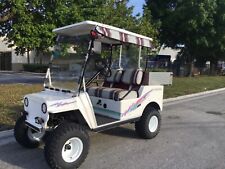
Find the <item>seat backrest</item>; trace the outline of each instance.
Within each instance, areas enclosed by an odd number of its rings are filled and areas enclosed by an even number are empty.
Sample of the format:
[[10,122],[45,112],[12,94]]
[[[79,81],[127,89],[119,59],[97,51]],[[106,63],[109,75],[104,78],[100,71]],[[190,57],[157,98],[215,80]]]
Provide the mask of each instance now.
[[121,79],[122,74],[122,70],[118,70],[112,69],[111,72],[111,76],[106,78],[106,79],[103,85],[105,87],[112,87],[115,83],[119,83]]
[[124,89],[128,89],[132,87],[133,86],[137,86],[141,85],[143,77],[143,70],[139,69],[127,69],[123,71],[121,70],[112,70],[112,73],[110,77],[106,78],[106,79],[103,85],[105,87],[111,87]]
[[143,70],[139,69],[138,68],[135,72],[133,79],[133,85],[141,85],[143,78],[144,73]]
[[133,82],[133,78],[135,73],[135,69],[126,69],[123,73],[123,75],[121,81],[123,84],[127,85],[131,85]]
[[116,85],[116,88],[129,89],[133,87],[133,86],[137,86],[141,85],[142,80],[143,76],[143,71],[139,69],[126,69],[123,73],[121,80],[121,82]]
[[143,71],[140,69],[129,69],[125,70],[122,77],[121,82],[127,85],[140,85],[142,81],[143,75]]
[[109,83],[113,83],[114,81],[115,75],[116,77],[117,70],[112,69],[111,72],[111,76],[106,78],[105,81]]

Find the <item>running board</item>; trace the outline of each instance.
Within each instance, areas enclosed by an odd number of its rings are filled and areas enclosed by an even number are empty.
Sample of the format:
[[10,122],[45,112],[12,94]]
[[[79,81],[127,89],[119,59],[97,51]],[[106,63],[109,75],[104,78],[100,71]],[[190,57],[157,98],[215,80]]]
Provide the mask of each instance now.
[[110,129],[117,127],[123,124],[136,122],[137,121],[141,118],[139,117],[137,118],[131,119],[123,121],[115,122],[108,125],[103,125],[98,127],[94,129],[92,129],[92,131],[97,132],[99,132]]

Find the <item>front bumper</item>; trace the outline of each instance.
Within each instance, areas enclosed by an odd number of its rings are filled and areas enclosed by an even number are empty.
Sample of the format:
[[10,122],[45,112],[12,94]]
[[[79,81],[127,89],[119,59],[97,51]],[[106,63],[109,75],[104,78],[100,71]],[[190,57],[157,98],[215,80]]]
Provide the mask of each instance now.
[[46,130],[45,129],[44,127],[46,123],[44,119],[40,117],[36,116],[34,116],[25,111],[24,110],[21,114],[26,117],[25,124],[27,126],[35,131],[40,133],[44,131],[42,130]]
[[25,123],[25,125],[37,132],[41,133],[41,131],[42,133],[44,129],[42,128],[44,127],[36,126],[30,123],[26,120]]

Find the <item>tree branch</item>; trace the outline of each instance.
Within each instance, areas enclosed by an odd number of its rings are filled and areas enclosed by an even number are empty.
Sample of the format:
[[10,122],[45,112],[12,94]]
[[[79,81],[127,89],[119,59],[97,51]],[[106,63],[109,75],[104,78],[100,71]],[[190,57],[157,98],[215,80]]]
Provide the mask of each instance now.
[[3,16],[0,16],[0,22],[5,22],[9,20],[13,17],[13,13],[9,13]]

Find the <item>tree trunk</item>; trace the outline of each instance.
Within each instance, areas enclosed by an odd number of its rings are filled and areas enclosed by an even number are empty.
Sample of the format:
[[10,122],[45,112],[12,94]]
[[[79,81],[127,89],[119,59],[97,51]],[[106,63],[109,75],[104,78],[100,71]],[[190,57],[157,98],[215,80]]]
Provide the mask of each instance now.
[[3,22],[5,22],[9,20],[13,17],[13,14],[11,13],[7,13],[6,15],[2,16],[0,16],[0,23]]
[[40,64],[42,65],[43,60],[42,55],[38,56],[40,57]]
[[216,71],[217,61],[215,60],[211,60],[210,63],[210,75],[216,75]]
[[192,60],[189,64],[189,70],[188,77],[192,77],[193,76],[194,62]]
[[27,49],[27,63],[30,64],[30,51],[31,50]]
[[41,57],[40,52],[37,48],[36,50],[36,56],[35,57],[39,59],[39,64],[42,64],[42,55]]

